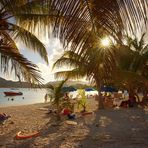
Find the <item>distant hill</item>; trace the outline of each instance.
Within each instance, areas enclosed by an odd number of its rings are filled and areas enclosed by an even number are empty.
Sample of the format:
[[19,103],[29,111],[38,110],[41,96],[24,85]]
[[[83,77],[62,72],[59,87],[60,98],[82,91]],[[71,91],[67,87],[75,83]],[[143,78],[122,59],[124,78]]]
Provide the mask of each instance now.
[[[30,84],[26,82],[22,82],[16,81],[7,80],[3,78],[0,77],[0,87],[11,88],[29,88],[30,86]],[[87,83],[89,82],[79,81],[68,81],[63,85],[66,86],[72,86],[76,88],[86,88],[91,86]],[[44,85],[44,87],[47,87],[49,85],[56,86],[62,81],[51,81],[53,82],[49,82]],[[37,85],[33,87],[38,87]]]
[[[18,88],[23,87],[21,88],[26,88],[30,87],[30,84],[26,82],[22,82],[16,81],[7,80],[3,78],[0,77],[0,87],[12,88],[10,87],[14,88]],[[36,85],[36,87],[37,87],[37,86]]]
[[[72,86],[76,88],[82,88],[93,87],[91,86],[90,85],[88,82],[80,81],[68,81],[63,85],[66,86]],[[62,81],[52,81],[54,82],[49,82],[45,84],[45,86],[52,85],[52,86],[56,86]]]

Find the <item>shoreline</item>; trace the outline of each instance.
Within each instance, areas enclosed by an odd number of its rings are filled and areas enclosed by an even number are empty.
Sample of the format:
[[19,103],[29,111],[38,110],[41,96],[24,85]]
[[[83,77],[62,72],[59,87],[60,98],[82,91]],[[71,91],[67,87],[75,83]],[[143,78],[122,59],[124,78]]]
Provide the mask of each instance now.
[[11,108],[16,107],[29,106],[32,106],[37,105],[35,106],[39,105],[43,105],[46,104],[50,105],[50,103],[46,102],[48,103],[38,103],[28,104],[16,105],[5,106],[1,106],[0,104],[0,108],[10,108],[13,107]]

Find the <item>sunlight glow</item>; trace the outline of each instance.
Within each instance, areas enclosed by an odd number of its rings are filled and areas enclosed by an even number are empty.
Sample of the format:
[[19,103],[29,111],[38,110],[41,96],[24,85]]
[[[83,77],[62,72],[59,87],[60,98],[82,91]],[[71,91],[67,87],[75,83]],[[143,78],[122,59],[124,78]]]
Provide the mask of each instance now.
[[107,47],[110,46],[110,39],[107,37],[106,37],[101,40],[101,44],[103,47]]

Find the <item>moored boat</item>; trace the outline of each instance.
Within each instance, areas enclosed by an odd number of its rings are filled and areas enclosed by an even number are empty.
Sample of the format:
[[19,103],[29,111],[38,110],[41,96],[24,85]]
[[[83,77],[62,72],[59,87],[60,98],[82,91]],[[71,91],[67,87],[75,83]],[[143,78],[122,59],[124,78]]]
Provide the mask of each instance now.
[[23,93],[22,92],[18,92],[8,91],[10,92],[5,92],[3,93],[7,96],[12,96],[23,95]]

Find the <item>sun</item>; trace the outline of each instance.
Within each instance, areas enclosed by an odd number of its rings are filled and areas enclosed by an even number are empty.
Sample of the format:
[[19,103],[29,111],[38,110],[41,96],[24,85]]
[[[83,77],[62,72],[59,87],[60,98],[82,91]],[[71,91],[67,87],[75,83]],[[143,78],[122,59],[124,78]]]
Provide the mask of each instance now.
[[101,44],[103,47],[107,47],[110,46],[110,39],[107,37],[106,37],[101,40]]

